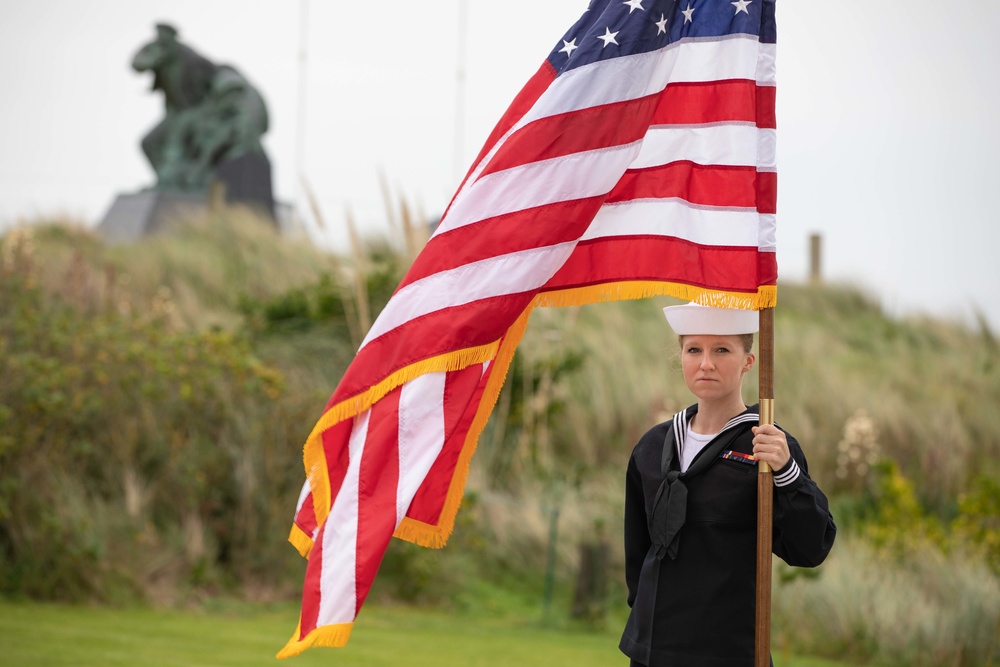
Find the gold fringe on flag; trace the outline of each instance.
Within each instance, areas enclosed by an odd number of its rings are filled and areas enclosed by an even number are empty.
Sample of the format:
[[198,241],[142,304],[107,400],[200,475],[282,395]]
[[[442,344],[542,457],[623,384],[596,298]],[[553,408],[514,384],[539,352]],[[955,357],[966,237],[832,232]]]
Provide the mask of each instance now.
[[353,623],[348,623],[323,626],[317,628],[310,632],[305,638],[299,639],[301,628],[301,620],[292,637],[285,646],[276,655],[277,660],[292,657],[300,654],[309,648],[318,646],[334,648],[339,648],[346,645],[353,627]]
[[552,292],[540,293],[536,299],[538,305],[548,307],[580,306],[594,303],[641,299],[658,296],[669,296],[688,301],[693,301],[706,306],[734,309],[759,310],[776,306],[777,297],[777,287],[772,285],[760,286],[755,293],[713,290],[691,285],[653,281],[626,281],[573,288]]
[[313,547],[314,541],[311,536],[307,535],[299,526],[293,523],[287,540],[293,545],[303,558],[307,558]]

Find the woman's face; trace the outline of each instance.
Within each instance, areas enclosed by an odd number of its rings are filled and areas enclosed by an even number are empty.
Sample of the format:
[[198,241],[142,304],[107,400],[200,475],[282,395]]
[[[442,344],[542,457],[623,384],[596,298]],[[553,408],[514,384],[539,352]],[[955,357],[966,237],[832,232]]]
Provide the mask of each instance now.
[[681,338],[681,355],[683,376],[689,389],[699,400],[710,401],[724,401],[736,398],[741,400],[741,387],[743,375],[750,370],[755,360],[754,355],[745,351],[740,338],[736,336],[704,335],[686,335]]

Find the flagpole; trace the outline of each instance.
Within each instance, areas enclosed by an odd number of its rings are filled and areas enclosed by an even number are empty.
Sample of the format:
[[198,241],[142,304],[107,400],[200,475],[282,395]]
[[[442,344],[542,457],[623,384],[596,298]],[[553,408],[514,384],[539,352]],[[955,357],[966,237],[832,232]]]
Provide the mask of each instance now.
[[[772,564],[773,474],[768,464],[762,461],[759,463],[758,486],[758,497],[756,578],[755,667],[770,667],[771,583]],[[774,423],[773,353],[774,349],[773,324],[773,308],[766,308],[759,311],[759,350],[760,354],[759,377],[759,392],[760,402],[759,421],[761,425]]]
[[466,96],[466,53],[468,22],[467,0],[459,0],[458,11],[458,45],[456,71],[456,81],[453,162],[454,177],[456,183],[461,183],[463,175],[464,159],[465,106]]

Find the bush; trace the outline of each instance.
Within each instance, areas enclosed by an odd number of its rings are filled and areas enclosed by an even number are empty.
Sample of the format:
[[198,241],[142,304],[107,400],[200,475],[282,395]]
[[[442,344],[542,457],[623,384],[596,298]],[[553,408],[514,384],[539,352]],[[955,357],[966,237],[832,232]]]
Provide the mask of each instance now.
[[[405,257],[385,242],[356,248],[350,262],[287,242],[269,228],[235,219],[202,221],[127,248],[107,247],[85,230],[56,227],[7,233],[0,245],[0,591],[50,599],[176,598],[231,588],[246,595],[288,593],[301,587],[303,562],[284,541],[303,476],[300,448],[376,313],[388,300],[404,271]],[[950,323],[887,318],[875,299],[852,287],[782,285],[776,317],[776,419],[804,444],[812,476],[831,497],[841,536],[828,563],[816,571],[779,572],[775,602],[775,647],[904,665],[981,664],[990,659],[998,617],[1000,412],[1000,348],[985,324],[976,333]],[[542,596],[552,507],[560,508],[554,585],[569,594],[580,551],[598,521],[620,534],[623,468],[640,433],[691,402],[676,364],[676,341],[662,321],[664,298],[535,311],[473,463],[454,536],[442,552],[393,541],[372,591],[374,597],[462,608],[488,588],[491,596],[513,592],[536,607]],[[609,569],[621,608],[621,554],[613,548]],[[747,402],[756,401],[756,370],[744,386]]]
[[996,478],[981,476],[975,480],[970,491],[962,495],[959,500],[958,513],[952,524],[952,531],[959,541],[981,552],[994,574],[1000,575],[1000,482]]
[[784,652],[826,656],[859,664],[871,662],[911,667],[974,666],[989,664],[995,652],[996,630],[1000,621],[1000,583],[984,566],[982,561],[957,551],[946,553],[927,540],[911,539],[911,548],[904,559],[885,557],[885,553],[858,536],[841,535],[827,562],[819,569],[820,577],[781,577],[780,572],[789,568],[780,564],[773,596],[772,648],[776,655]]
[[[268,572],[275,563],[274,551],[258,543],[275,518],[267,500],[284,495],[291,504],[302,476],[280,426],[291,421],[282,411],[284,390],[281,374],[257,360],[245,339],[221,331],[189,332],[171,330],[153,305],[90,314],[43,293],[27,271],[4,270],[0,272],[0,432],[0,560],[0,590],[45,599],[109,599],[165,584],[217,582]],[[258,493],[267,484],[269,495]]]

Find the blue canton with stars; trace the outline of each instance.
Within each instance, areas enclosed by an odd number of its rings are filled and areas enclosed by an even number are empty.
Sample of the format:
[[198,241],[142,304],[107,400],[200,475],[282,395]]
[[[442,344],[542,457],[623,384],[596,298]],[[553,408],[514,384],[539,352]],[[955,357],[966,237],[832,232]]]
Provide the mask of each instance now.
[[548,60],[558,73],[598,61],[656,50],[685,38],[710,38],[736,34],[755,34],[763,43],[776,43],[775,0],[592,0],[589,7],[577,22],[564,36],[548,56]]

